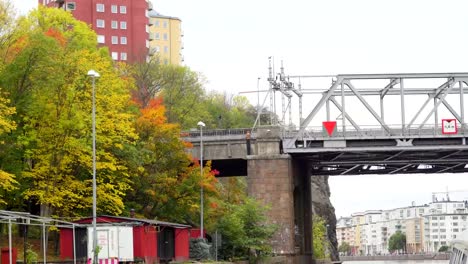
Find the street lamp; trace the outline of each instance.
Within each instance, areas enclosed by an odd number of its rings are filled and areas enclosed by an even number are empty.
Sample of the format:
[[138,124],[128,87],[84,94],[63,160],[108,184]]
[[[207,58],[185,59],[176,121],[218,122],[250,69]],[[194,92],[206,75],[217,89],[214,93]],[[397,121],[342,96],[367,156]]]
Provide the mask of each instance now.
[[326,224],[326,233],[325,248],[325,254],[328,255],[329,251],[329,233],[328,235],[330,225],[328,224]]
[[92,146],[93,180],[92,178],[93,186],[93,217],[92,221],[93,227],[93,262],[94,264],[98,263],[96,251],[97,245],[97,238],[96,215],[96,159],[96,122],[95,91],[95,79],[101,77],[99,73],[93,70],[89,70],[87,75],[92,78]]
[[197,124],[200,128],[200,171],[201,179],[200,198],[201,198],[200,205],[200,238],[203,238],[203,230],[204,208],[203,189],[203,127],[205,127],[205,123],[201,122],[200,120]]

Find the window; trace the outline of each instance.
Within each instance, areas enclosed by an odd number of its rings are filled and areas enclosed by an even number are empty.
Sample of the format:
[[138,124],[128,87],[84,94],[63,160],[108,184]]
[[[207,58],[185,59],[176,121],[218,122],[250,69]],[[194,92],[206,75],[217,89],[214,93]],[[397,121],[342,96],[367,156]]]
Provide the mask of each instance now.
[[458,223],[457,222],[453,222],[452,225],[454,226],[458,226]]
[[114,60],[118,60],[118,53],[116,52],[112,52],[112,59]]
[[435,215],[434,217],[433,215],[432,220],[437,220],[438,219]]
[[453,216],[452,219],[454,220],[458,220],[458,216]]
[[164,46],[164,53],[168,53],[169,49],[168,50],[168,46]]
[[120,6],[120,13],[122,14],[126,14],[127,12],[126,6]]
[[123,29],[127,29],[127,25],[126,21],[121,21],[120,24],[120,28]]
[[163,27],[166,28],[168,27],[168,22],[166,21],[163,22]]
[[459,232],[459,229],[458,228],[454,228],[453,231],[454,232]]
[[408,209],[407,212],[407,217],[410,217],[411,215],[411,210]]
[[445,220],[445,216],[440,216],[440,220]]
[[160,34],[161,33],[157,32],[155,34],[155,39],[158,40],[160,39]]
[[98,35],[97,38],[97,42],[102,44],[105,43],[105,36],[103,35]]
[[111,5],[111,12],[113,13],[117,13],[117,5]]
[[157,19],[155,19],[154,24],[157,28],[158,27],[160,26],[160,21]]
[[104,12],[105,10],[104,4],[96,4],[96,11],[99,12]]
[[163,34],[163,39],[166,40],[168,40],[168,34],[166,33]]
[[445,229],[440,229],[440,232],[444,233],[445,231],[446,233],[446,229],[444,228]]
[[124,36],[120,38],[120,42],[122,45],[126,45],[127,43],[127,38]]
[[68,2],[66,5],[66,10],[75,10],[76,8],[76,3],[74,2]]
[[101,19],[97,19],[96,23],[96,27],[99,28],[105,28],[105,21]]
[[116,36],[112,36],[111,41],[112,44],[118,44],[118,37]]
[[126,61],[127,59],[127,53],[123,52],[119,55],[121,56],[121,60]]
[[111,22],[111,28],[114,29],[118,29],[118,22],[113,20]]

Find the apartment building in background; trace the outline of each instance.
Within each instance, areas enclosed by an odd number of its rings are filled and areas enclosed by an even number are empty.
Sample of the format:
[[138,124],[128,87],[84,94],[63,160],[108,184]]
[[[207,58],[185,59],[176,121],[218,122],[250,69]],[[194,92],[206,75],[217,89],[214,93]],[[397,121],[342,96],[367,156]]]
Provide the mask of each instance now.
[[160,59],[161,63],[179,65],[184,61],[182,54],[183,44],[182,40],[183,34],[181,27],[181,20],[176,17],[164,16],[154,10],[149,12],[150,25],[149,30],[150,44],[150,55],[155,56]]
[[[451,241],[459,236],[464,231],[468,228],[468,203],[465,201],[451,201],[448,199],[440,201],[434,200],[431,203],[417,206],[413,203],[411,206],[386,210],[371,210],[352,214],[351,221],[347,220],[337,221],[337,238],[339,245],[344,242],[349,243],[352,249],[352,255],[375,255],[390,254],[388,247],[388,242],[391,236],[397,232],[400,231],[406,235],[406,252],[411,254],[430,253],[435,253],[443,246],[450,246]],[[345,234],[352,234],[353,237]]]
[[114,61],[133,62],[143,61],[147,60],[149,55],[159,53],[163,63],[181,64],[182,60],[181,52],[182,46],[182,36],[181,23],[180,19],[161,15],[153,10],[152,3],[148,0],[38,0],[39,4],[44,6],[62,8],[72,13],[75,18],[89,24],[93,30],[97,33],[97,41],[99,45],[108,47],[110,55]]
[[[349,217],[342,217],[337,220],[336,229],[336,236],[338,245],[340,245],[344,243],[346,243],[351,246],[355,244],[354,239],[354,227],[352,224],[352,219]],[[350,252],[347,253],[351,253],[353,252],[353,248],[351,248]]]

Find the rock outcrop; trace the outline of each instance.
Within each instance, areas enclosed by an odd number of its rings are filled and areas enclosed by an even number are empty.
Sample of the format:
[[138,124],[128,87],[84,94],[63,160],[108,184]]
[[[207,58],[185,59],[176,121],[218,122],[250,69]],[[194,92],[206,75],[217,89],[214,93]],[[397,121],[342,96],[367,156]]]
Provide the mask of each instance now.
[[339,256],[337,248],[336,229],[336,221],[335,210],[333,206],[330,201],[330,194],[331,194],[328,182],[328,176],[312,176],[311,182],[312,188],[312,209],[314,215],[319,215],[325,220],[328,225],[328,239],[330,242],[330,256],[332,261],[336,261],[339,260]]

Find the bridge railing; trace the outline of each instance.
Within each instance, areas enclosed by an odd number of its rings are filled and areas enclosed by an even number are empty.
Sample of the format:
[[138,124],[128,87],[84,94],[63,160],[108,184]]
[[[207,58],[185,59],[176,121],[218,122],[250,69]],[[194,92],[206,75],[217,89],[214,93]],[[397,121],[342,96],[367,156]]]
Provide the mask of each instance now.
[[[203,137],[222,137],[237,136],[235,137],[243,136],[245,137],[248,132],[254,134],[256,132],[252,132],[252,128],[238,128],[236,129],[223,129],[207,130],[203,130]],[[185,138],[196,138],[200,137],[200,130],[192,130],[188,131],[181,132],[181,136]]]
[[[412,127],[403,129],[400,125],[388,125],[389,131],[388,131],[381,126],[371,125],[361,125],[359,130],[352,126],[346,126],[344,133],[342,126],[337,126],[331,137],[334,138],[344,138],[348,139],[353,138],[359,139],[368,138],[383,138],[406,137],[414,138],[421,137],[439,137],[460,136],[464,136],[467,131],[466,126],[462,127],[459,125],[457,133],[452,135],[448,134],[443,134],[441,125],[428,124],[424,125],[419,128],[420,125],[414,124]],[[256,131],[251,128],[239,128],[235,129],[225,129],[203,130],[203,137],[210,138],[234,138],[238,139],[245,138],[247,133],[251,133],[251,138],[256,138]],[[300,139],[321,140],[330,138],[325,130],[322,126],[309,126],[304,131]],[[200,130],[182,131],[181,136],[188,140],[198,138],[200,137]],[[284,127],[281,132],[281,137],[287,139],[294,138],[300,132]]]
[[[416,125],[403,129],[401,125],[388,125],[388,132],[384,127],[372,125],[364,126],[360,126],[360,130],[358,130],[352,126],[346,126],[344,132],[342,126],[338,126],[331,136],[334,138],[377,138],[408,137],[446,137],[451,135],[449,134],[443,134],[441,125],[437,125],[430,124],[424,125],[419,128],[420,125]],[[304,131],[301,138],[312,139],[320,139],[331,138],[322,126],[309,126]],[[282,138],[293,138],[300,132],[297,130],[292,130],[284,129],[282,132]],[[453,135],[464,135],[467,129],[463,127],[459,127],[457,133]]]

